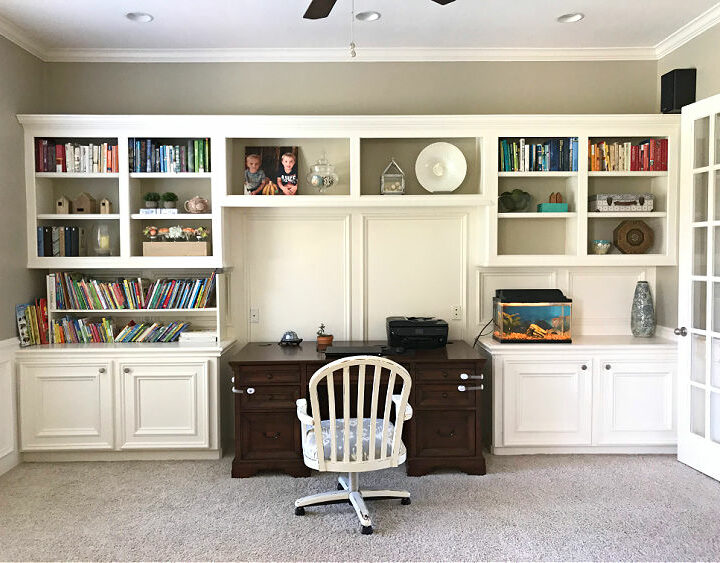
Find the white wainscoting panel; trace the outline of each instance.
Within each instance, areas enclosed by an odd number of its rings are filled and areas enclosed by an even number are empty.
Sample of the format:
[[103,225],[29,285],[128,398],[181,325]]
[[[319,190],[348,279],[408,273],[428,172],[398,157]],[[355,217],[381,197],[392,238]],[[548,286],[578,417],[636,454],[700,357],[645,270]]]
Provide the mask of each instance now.
[[[245,276],[247,296],[247,308],[259,309],[259,322],[248,324],[248,341],[278,341],[285,330],[295,330],[302,339],[314,340],[318,325],[323,322],[337,340],[348,340],[351,334],[350,237],[350,215],[324,214],[312,215],[297,213],[268,212],[267,214],[252,214],[245,219]],[[235,319],[238,324],[246,321]]]
[[0,342],[0,475],[17,465],[18,461],[17,435],[16,392],[14,366],[14,354],[17,347],[17,339],[13,338]]
[[465,337],[465,320],[450,321],[450,308],[454,305],[461,305],[466,319],[467,225],[467,212],[438,214],[366,215],[364,219],[364,322],[364,338],[385,340],[386,336],[385,320],[387,316],[401,315],[434,316],[448,320],[450,339],[461,339]]

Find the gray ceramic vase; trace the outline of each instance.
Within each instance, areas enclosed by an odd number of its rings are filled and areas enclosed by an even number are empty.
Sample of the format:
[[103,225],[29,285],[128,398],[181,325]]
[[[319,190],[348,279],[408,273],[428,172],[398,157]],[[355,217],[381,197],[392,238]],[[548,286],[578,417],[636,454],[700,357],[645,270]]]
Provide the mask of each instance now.
[[649,285],[647,281],[638,281],[635,289],[632,306],[631,315],[631,330],[633,335],[637,337],[653,337],[656,327],[656,320],[652,297]]

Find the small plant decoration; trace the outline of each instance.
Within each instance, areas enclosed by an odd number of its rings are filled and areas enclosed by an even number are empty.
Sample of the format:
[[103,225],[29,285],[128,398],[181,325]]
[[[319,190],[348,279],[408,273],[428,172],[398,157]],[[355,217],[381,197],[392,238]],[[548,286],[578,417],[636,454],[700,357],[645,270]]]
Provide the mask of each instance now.
[[178,200],[178,196],[173,192],[164,192],[161,197],[163,204],[165,208],[175,208]]
[[157,241],[159,233],[157,226],[145,226],[143,230],[144,235],[148,240],[152,242]]
[[209,235],[209,230],[205,227],[199,226],[201,227],[197,227],[194,231],[195,237],[197,241],[202,241],[207,239]]
[[333,338],[333,334],[326,334],[325,330],[326,326],[322,323],[321,323],[317,332],[317,351],[324,351],[328,346],[332,345]]
[[183,239],[184,235],[183,230],[181,226],[172,226],[174,227],[169,227],[167,236],[169,240],[174,241],[178,241]]
[[147,192],[143,197],[145,204],[145,208],[158,208],[158,203],[160,199],[160,194],[156,192]]

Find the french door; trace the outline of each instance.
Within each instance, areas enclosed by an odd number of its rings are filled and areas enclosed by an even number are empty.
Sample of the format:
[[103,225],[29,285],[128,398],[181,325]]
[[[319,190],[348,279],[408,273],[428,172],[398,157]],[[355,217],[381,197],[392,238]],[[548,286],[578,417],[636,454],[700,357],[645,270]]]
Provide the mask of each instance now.
[[679,351],[678,460],[720,481],[720,94],[684,107],[682,111],[682,139],[679,260],[679,328],[674,332],[684,337],[679,339]]

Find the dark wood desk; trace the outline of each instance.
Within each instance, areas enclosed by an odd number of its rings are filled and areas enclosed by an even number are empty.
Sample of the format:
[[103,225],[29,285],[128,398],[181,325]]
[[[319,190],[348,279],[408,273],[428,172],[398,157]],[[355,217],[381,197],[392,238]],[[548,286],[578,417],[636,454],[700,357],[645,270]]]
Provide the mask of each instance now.
[[[459,374],[481,375],[484,358],[465,342],[454,342],[441,349],[416,351],[408,354],[387,356],[407,368],[413,379],[410,401],[415,415],[405,426],[403,437],[408,449],[407,475],[419,476],[441,467],[457,468],[469,474],[485,474],[485,461],[482,453],[483,445],[489,443],[490,431],[491,383],[487,378],[462,381]],[[235,456],[232,466],[232,477],[249,477],[264,469],[281,470],[295,476],[309,476],[310,470],[303,462],[299,421],[296,415],[296,399],[307,396],[308,382],[315,371],[330,361],[316,351],[316,342],[302,342],[301,347],[282,347],[275,343],[249,343],[230,360],[236,389],[244,391],[234,397],[235,431]],[[379,342],[335,342],[336,346],[371,344],[383,344]],[[483,390],[459,392],[458,386],[462,384],[471,387],[484,386]],[[255,390],[251,395],[247,393],[248,388]]]

